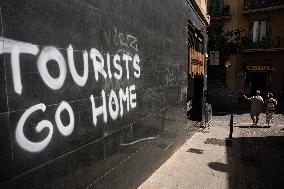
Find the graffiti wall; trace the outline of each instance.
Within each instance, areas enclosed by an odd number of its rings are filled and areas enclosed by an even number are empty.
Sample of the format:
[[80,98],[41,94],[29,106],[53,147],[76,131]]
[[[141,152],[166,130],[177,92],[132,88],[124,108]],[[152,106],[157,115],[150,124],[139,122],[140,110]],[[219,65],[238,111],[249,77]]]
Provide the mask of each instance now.
[[11,0],[1,0],[0,73],[0,123],[1,127],[0,138],[0,188],[114,188],[135,188],[166,160],[183,142],[192,129],[187,127],[185,110],[187,87],[187,33],[186,28],[188,7],[186,2],[169,0],[165,1],[131,1],[121,0],[117,1],[63,0],[25,0],[21,1]]

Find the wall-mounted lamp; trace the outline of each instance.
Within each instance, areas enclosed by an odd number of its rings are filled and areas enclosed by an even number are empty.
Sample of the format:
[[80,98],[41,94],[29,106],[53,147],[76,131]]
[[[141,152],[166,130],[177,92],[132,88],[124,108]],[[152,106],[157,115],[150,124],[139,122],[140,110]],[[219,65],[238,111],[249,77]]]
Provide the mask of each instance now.
[[226,60],[225,63],[225,67],[228,68],[232,65],[231,60]]

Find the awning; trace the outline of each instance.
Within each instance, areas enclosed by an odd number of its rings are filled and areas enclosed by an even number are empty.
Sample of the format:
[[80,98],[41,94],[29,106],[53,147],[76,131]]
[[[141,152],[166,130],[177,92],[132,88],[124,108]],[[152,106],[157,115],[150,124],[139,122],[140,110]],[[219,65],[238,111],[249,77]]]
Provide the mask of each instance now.
[[189,76],[190,74],[192,78],[196,75],[203,75],[204,73],[204,61],[205,59],[204,54],[197,51],[192,48],[189,48],[189,66]]

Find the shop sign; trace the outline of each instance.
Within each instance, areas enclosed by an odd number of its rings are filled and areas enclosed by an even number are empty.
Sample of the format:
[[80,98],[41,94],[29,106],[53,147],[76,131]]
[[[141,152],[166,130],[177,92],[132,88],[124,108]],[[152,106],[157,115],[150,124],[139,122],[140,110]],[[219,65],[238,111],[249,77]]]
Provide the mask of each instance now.
[[189,48],[189,76],[190,74],[193,78],[195,74],[196,75],[200,75],[204,74],[204,58],[205,60],[204,54],[197,51],[191,48]]
[[247,71],[256,72],[260,72],[271,71],[275,71],[275,69],[270,65],[248,65],[247,67],[246,65],[246,69]]

